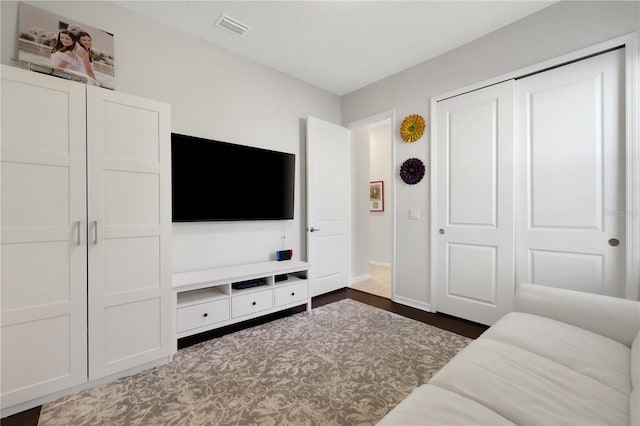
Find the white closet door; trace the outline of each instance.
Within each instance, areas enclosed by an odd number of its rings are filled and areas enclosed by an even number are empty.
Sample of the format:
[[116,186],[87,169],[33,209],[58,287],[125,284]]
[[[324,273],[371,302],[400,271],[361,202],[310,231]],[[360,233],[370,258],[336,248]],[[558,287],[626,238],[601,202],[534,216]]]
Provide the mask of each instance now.
[[620,297],[625,297],[625,176],[624,143],[624,49],[620,49],[522,79],[517,82],[517,151],[518,155],[517,214],[519,219],[517,237],[518,266],[517,281],[534,283]]
[[167,356],[172,352],[170,324],[171,266],[170,244],[171,226],[170,138],[169,105],[94,87],[87,87],[88,167],[89,200],[88,204],[89,316],[89,376],[91,380]]
[[491,324],[512,309],[514,288],[513,223],[513,183],[514,81],[509,81],[437,102],[436,109],[436,155],[434,159],[436,200],[435,267],[437,311],[485,324]]
[[86,344],[86,206],[85,151],[85,86],[2,65],[1,107],[1,157],[1,282],[2,339],[1,352],[1,401],[4,408],[85,382],[87,367]]

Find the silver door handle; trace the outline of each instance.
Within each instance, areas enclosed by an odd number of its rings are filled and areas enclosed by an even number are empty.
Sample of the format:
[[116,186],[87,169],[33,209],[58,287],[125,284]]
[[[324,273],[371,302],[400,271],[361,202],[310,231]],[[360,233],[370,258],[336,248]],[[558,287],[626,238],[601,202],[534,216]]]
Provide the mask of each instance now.
[[316,232],[321,230],[313,227],[312,227],[310,228],[309,229],[310,232]]
[[92,221],[93,227],[93,243],[97,245],[98,243],[98,222],[99,221],[96,220]]
[[76,237],[75,238],[77,247],[81,245],[81,221],[76,221],[75,224]]

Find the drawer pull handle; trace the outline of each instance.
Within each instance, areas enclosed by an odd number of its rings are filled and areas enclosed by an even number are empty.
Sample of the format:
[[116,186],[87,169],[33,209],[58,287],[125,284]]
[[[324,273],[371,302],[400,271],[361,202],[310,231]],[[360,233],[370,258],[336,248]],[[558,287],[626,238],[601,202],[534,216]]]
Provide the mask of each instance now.
[[295,296],[295,292],[293,292],[292,291],[291,296]]
[[208,317],[208,313],[204,313],[203,316],[204,317],[206,317],[204,318]]
[[256,304],[255,300],[253,303],[252,301],[252,305],[255,306]]

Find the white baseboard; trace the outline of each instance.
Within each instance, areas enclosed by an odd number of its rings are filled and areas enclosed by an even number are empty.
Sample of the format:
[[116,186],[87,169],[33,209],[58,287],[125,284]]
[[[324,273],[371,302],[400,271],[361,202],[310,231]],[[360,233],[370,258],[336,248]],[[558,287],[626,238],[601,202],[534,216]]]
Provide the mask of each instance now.
[[426,303],[407,298],[395,295],[392,298],[393,301],[400,304],[408,306],[425,311],[430,312],[435,312],[431,309],[431,305]]
[[369,274],[364,274],[366,275],[362,275],[350,278],[349,282],[349,286],[351,286],[359,282],[365,281],[371,278],[371,275]]
[[370,260],[372,261],[368,262],[372,265],[384,267],[391,268],[391,264],[389,263],[382,262]]

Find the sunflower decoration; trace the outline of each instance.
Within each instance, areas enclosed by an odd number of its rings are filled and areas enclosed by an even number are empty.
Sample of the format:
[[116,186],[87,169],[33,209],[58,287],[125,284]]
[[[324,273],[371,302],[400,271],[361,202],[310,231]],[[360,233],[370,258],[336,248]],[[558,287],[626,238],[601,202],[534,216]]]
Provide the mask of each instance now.
[[422,116],[417,114],[413,114],[406,117],[403,121],[400,127],[400,133],[403,140],[407,142],[414,142],[421,138],[424,132],[425,128],[425,122]]
[[416,158],[409,158],[401,164],[400,172],[400,176],[404,182],[411,185],[416,184],[422,180],[425,174],[426,168],[424,164],[420,159]]

